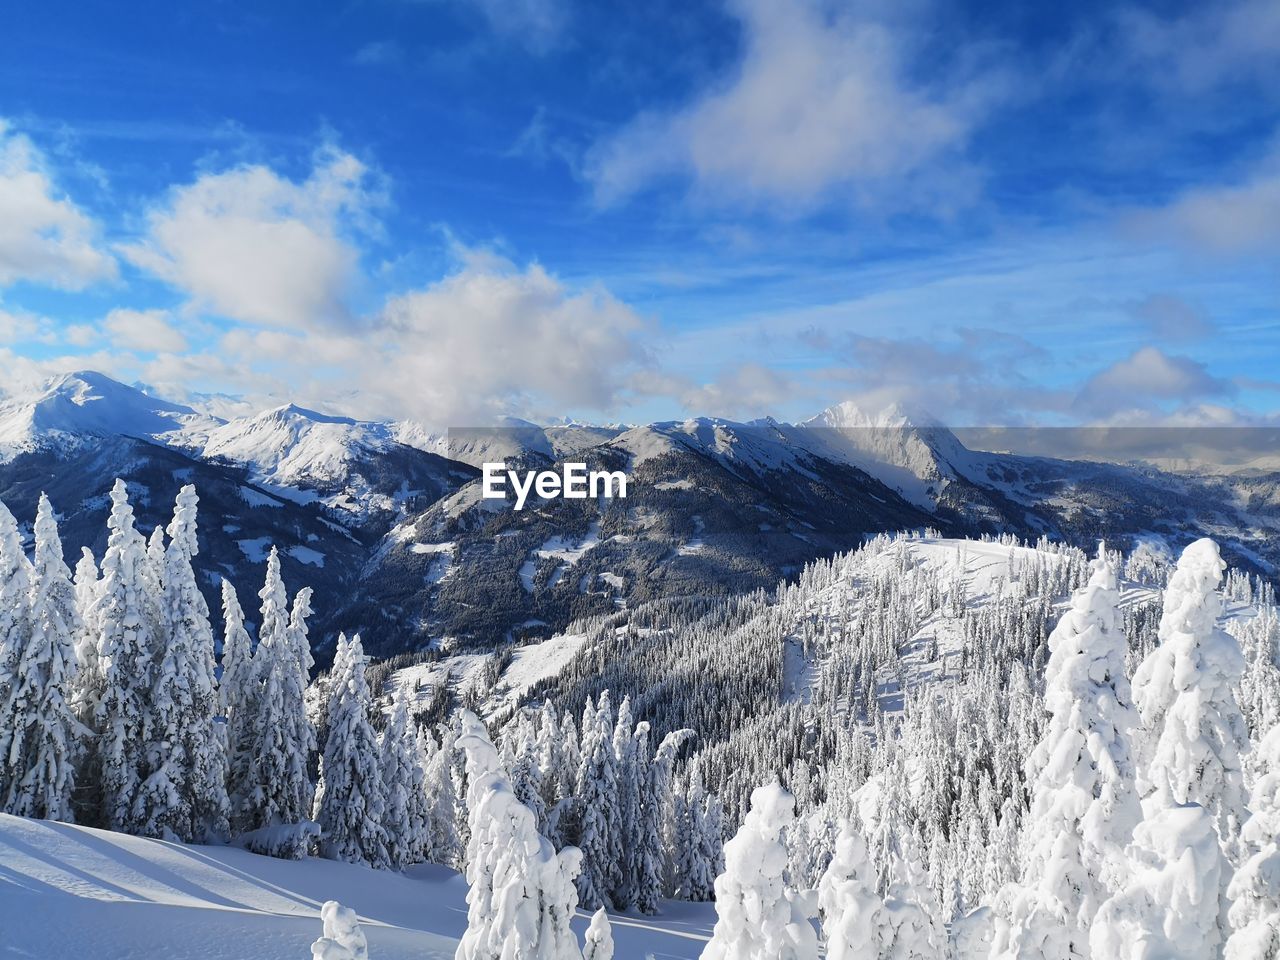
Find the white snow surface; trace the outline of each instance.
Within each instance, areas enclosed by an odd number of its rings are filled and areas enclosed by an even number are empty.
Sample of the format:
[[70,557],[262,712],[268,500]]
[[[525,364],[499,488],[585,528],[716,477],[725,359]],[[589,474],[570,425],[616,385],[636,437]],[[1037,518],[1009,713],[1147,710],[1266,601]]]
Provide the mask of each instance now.
[[[320,913],[325,902],[335,899],[355,911],[369,944],[370,960],[452,960],[466,922],[466,881],[449,869],[432,865],[411,866],[404,874],[325,860],[281,861],[230,847],[183,845],[58,823],[29,820],[0,814],[0,926],[5,932],[6,955],[51,960],[135,960],[152,957],[181,960],[303,960],[323,929]],[[713,918],[710,904],[664,903],[661,917],[610,916],[618,960],[697,958],[705,943]],[[591,919],[581,910],[572,924],[580,942]]]

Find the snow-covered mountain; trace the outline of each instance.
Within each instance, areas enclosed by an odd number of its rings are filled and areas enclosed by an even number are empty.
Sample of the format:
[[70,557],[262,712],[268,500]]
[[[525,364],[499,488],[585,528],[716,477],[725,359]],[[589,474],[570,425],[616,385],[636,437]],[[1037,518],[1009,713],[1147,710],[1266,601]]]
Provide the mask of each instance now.
[[[202,528],[229,575],[248,582],[269,541],[291,552],[291,576],[328,592],[322,628],[364,629],[369,650],[389,654],[451,637],[485,646],[521,634],[546,635],[580,616],[661,598],[730,594],[772,586],[815,560],[858,546],[869,534],[930,527],[952,536],[1009,533],[1030,539],[1044,534],[1084,546],[1102,536],[1122,547],[1146,537],[1177,545],[1206,534],[1217,537],[1231,560],[1268,573],[1280,568],[1280,481],[1275,474],[1220,476],[1174,474],[1140,466],[971,451],[933,419],[894,407],[872,413],[845,402],[796,425],[767,418],[746,423],[703,417],[633,426],[509,421],[487,429],[433,431],[413,422],[364,422],[290,404],[224,421],[92,372],[59,377],[38,392],[0,404],[0,496],[25,518],[41,488],[49,489],[60,511],[74,516],[67,548],[93,543],[105,494],[116,474],[141,487],[143,521],[160,521],[183,477],[196,478],[217,523]],[[508,502],[481,499],[476,465],[498,459],[538,469],[569,459],[631,474],[626,501],[543,501],[517,513]]]
[[973,454],[964,448],[951,432],[924,414],[909,414],[901,406],[893,405],[877,412],[867,412],[849,400],[831,407],[798,425],[806,430],[804,436],[793,432],[794,439],[831,458],[844,460],[875,477],[916,505],[928,509],[934,507],[946,485],[964,473],[964,468],[972,464]]
[[12,397],[0,404],[0,458],[8,460],[21,453],[37,450],[69,449],[94,438],[121,436],[140,438],[161,442],[179,439],[183,442],[203,436],[222,422],[190,408],[155,397],[96,372],[83,371],[56,377],[32,395]]

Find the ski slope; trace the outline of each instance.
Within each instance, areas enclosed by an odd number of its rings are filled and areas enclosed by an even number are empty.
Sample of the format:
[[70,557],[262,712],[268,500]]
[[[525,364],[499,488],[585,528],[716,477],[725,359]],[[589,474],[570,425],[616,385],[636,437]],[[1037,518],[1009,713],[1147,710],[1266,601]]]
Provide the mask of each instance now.
[[[466,923],[466,883],[460,875],[439,866],[421,865],[401,874],[323,860],[281,861],[229,847],[182,845],[58,823],[28,820],[0,814],[0,955],[39,960],[143,960],[308,960],[309,946],[321,933],[319,911],[325,900],[336,899],[357,911],[369,943],[371,960],[451,960]],[[715,918],[710,904],[669,903],[660,918],[613,917],[617,960],[679,960],[698,957]],[[589,919],[581,913],[574,925],[580,936]]]

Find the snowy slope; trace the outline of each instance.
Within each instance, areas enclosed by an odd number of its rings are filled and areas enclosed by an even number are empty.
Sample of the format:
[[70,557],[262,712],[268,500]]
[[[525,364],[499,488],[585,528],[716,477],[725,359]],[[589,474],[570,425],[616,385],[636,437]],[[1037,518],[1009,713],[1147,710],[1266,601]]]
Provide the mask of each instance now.
[[[336,899],[357,911],[370,946],[370,960],[448,960],[466,926],[466,882],[451,870],[426,864],[400,874],[323,860],[281,861],[226,847],[187,846],[85,828],[0,815],[0,954],[44,960],[133,960],[162,957],[171,960],[302,960],[321,931],[318,911],[325,900]],[[707,905],[672,903],[658,919],[619,917],[613,926],[618,960],[642,960],[646,957],[695,958],[714,920]],[[588,918],[580,914],[574,926],[581,936]]]

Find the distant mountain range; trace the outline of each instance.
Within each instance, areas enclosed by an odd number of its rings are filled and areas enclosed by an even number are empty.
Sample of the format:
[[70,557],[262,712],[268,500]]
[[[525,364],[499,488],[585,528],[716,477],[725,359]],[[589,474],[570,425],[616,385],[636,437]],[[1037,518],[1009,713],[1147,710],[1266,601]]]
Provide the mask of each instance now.
[[[330,640],[337,629],[362,629],[368,650],[385,655],[439,643],[481,647],[560,629],[576,617],[657,601],[771,588],[813,559],[851,548],[877,532],[932,527],[947,535],[1011,532],[1027,539],[1045,535],[1083,545],[1102,537],[1124,547],[1143,539],[1172,546],[1212,534],[1236,563],[1273,576],[1280,562],[1280,472],[1233,475],[1179,474],[1141,466],[969,451],[946,427],[896,408],[870,413],[845,402],[799,424],[699,418],[629,427],[509,421],[493,429],[440,434],[410,422],[363,422],[288,405],[228,421],[155,397],[95,372],[57,377],[38,392],[0,403],[0,498],[28,525],[40,490],[47,490],[60,513],[70,561],[84,544],[100,555],[105,544],[106,493],[115,475],[129,482],[143,526],[165,522],[178,486],[194,481],[201,496],[202,563],[212,603],[220,575],[236,583],[246,607],[253,605],[269,543],[280,548],[289,585],[316,587],[317,633]],[[543,468],[568,458],[631,474],[626,500],[548,500],[518,513],[501,501],[480,499],[478,464],[492,460]]]

